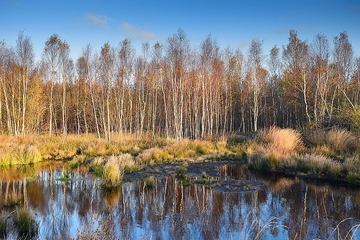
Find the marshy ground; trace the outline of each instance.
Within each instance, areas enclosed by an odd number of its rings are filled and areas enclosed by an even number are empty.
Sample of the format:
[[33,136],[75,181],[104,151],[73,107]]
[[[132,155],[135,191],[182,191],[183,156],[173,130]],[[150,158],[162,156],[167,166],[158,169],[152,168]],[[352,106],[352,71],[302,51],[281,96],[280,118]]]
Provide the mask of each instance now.
[[[248,170],[246,165],[246,161],[228,161],[214,162],[214,161],[198,163],[188,163],[164,164],[147,166],[146,168],[136,172],[125,174],[123,177],[124,181],[144,181],[150,177],[158,179],[168,176],[177,176],[177,170],[182,167],[184,170],[183,176],[178,176],[181,181],[187,179],[189,184],[200,184],[209,188],[213,188],[218,191],[225,192],[238,192],[257,190],[266,186],[262,182],[246,180],[244,176]],[[231,166],[235,166],[238,172],[242,167],[242,173],[237,172],[235,176],[230,172],[226,174],[227,178],[222,176],[222,171],[226,171],[224,168],[231,170]]]

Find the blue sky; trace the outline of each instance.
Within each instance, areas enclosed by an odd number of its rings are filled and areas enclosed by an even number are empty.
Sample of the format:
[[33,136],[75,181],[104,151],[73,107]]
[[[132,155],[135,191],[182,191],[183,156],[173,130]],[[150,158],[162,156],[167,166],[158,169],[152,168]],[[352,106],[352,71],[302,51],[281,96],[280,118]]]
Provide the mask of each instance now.
[[215,1],[207,0],[129,0],[123,1],[101,0],[0,0],[0,40],[4,40],[9,45],[15,45],[17,37],[20,31],[24,31],[24,35],[31,36],[37,60],[41,57],[45,42],[52,34],[56,33],[70,44],[72,58],[78,58],[82,50],[89,42],[95,51],[99,51],[102,45],[106,42],[116,45],[125,38],[130,38],[138,51],[142,42],[148,41],[152,44],[156,42],[165,43],[167,38],[177,32],[180,27],[185,31],[192,47],[196,47],[210,34],[224,50],[227,46],[233,49],[240,49],[246,53],[249,44],[252,39],[257,38],[264,40],[264,53],[268,54],[270,49],[275,45],[281,47],[288,44],[289,29],[295,29],[301,39],[311,42],[317,33],[324,33],[331,45],[334,37],[344,31],[348,33],[350,41],[353,45],[356,56],[360,56],[360,0],[219,0]]

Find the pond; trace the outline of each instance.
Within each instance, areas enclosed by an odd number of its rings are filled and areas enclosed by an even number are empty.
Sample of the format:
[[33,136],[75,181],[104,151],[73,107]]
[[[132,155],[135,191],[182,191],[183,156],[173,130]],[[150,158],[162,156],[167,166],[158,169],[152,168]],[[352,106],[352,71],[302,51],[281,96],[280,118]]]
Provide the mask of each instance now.
[[[265,176],[252,173],[243,164],[223,163],[203,163],[201,164],[191,164],[187,167],[191,186],[183,186],[180,180],[167,172],[165,164],[144,172],[125,176],[130,182],[125,182],[119,190],[105,191],[100,187],[100,180],[91,175],[86,168],[81,167],[70,172],[71,181],[60,181],[64,169],[49,166],[34,170],[29,166],[22,170],[28,176],[27,180],[15,174],[22,171],[2,170],[0,186],[0,216],[5,216],[14,210],[6,204],[11,201],[18,201],[34,215],[39,224],[38,239],[95,239],[99,238],[114,239],[254,239],[258,237],[262,239],[336,239],[347,236],[360,237],[357,228],[360,217],[360,190],[342,186],[334,186],[327,183],[309,182],[296,178]],[[142,174],[144,176],[155,175],[155,180],[152,188],[147,187],[144,180],[133,180]],[[211,180],[212,184],[197,184],[193,182],[203,176],[206,169],[206,178]],[[9,239],[17,238],[16,230],[10,230],[5,238]]]

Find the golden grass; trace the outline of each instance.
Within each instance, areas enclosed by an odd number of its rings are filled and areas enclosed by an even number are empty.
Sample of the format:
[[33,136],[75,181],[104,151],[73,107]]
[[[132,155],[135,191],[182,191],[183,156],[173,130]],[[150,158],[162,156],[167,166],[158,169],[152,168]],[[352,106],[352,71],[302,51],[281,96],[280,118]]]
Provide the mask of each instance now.
[[340,157],[344,155],[348,156],[349,155],[359,151],[359,139],[352,133],[344,129],[331,129],[330,131],[320,130],[313,131],[308,134],[309,141],[314,147],[315,151],[319,154],[324,154],[330,156],[338,156]]
[[301,134],[297,131],[292,129],[281,129],[276,127],[272,127],[268,129],[259,130],[259,138],[266,144],[267,148],[270,148],[275,149],[280,153],[284,154],[288,154],[299,150],[303,145],[301,138]]
[[42,160],[41,154],[37,147],[33,145],[29,145],[19,144],[21,145],[13,144],[9,144],[8,146],[4,147],[0,147],[0,165],[3,166],[12,165],[27,164],[39,162]]
[[122,154],[118,155],[113,155],[109,157],[97,157],[92,160],[91,165],[94,166],[98,166],[102,168],[102,185],[106,187],[112,187],[120,185],[123,175],[126,171],[130,171],[133,169],[137,168],[137,166],[135,162],[133,157],[129,154]]
[[174,159],[174,156],[169,154],[167,151],[158,147],[152,147],[154,148],[147,149],[145,150],[136,157],[136,163],[140,165],[152,164],[157,163],[161,163],[170,161]]
[[103,168],[103,172],[102,185],[108,187],[118,186],[121,183],[122,177],[124,173],[124,169],[123,168],[122,169],[118,160],[115,156],[111,156],[106,162]]
[[202,140],[194,140],[184,139],[180,141],[171,140],[167,142],[169,143],[163,148],[174,160],[185,160],[192,159],[195,157],[203,155],[211,154],[215,154],[219,153],[218,149],[215,144],[216,143],[208,141]]
[[287,166],[286,163],[291,163],[293,159],[298,156],[299,152],[303,150],[303,144],[301,139],[301,135],[298,131],[291,129],[283,129],[272,127],[272,128],[260,130],[258,136],[258,140],[256,141],[249,142],[246,151],[250,166],[259,169],[275,169],[281,166]]
[[88,160],[95,157],[102,156],[120,155],[126,153],[128,153],[135,157],[138,156],[137,162],[146,164],[150,163],[159,163],[177,160],[182,160],[193,159],[197,157],[212,154],[217,155],[232,154],[233,151],[228,149],[225,142],[216,142],[184,139],[180,141],[172,139],[165,139],[161,138],[153,139],[146,135],[140,140],[133,135],[127,134],[113,134],[111,142],[103,139],[98,139],[96,135],[92,134],[87,135],[61,135],[57,136],[35,135],[24,136],[20,137],[0,136],[0,165],[26,164],[43,160],[70,160],[79,156]]
[[179,141],[173,140],[168,140],[164,143],[163,141],[161,144],[163,146],[155,146],[148,149],[143,150],[136,158],[136,162],[140,165],[147,164],[154,164],[168,162],[172,161],[187,160],[193,159],[199,156],[202,156],[210,154],[227,154],[231,151],[225,149],[226,143],[224,142],[218,144],[214,142],[195,140],[184,139]]
[[356,147],[357,149],[357,143],[358,145],[357,139],[352,133],[344,129],[334,129],[327,132],[326,137],[326,143],[331,146],[334,150],[338,152],[349,151],[355,150]]

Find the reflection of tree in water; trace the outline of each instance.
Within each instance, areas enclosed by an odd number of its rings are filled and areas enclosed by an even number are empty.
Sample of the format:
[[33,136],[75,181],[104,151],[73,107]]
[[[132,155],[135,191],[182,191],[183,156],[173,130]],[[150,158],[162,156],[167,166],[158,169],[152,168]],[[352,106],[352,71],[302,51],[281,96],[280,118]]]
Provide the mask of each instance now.
[[[351,193],[342,188],[333,189],[335,187],[306,184],[302,181],[295,180],[292,184],[282,182],[283,189],[276,187],[272,197],[275,201],[270,205],[272,213],[281,213],[284,225],[288,226],[288,237],[291,239],[297,238],[301,239],[315,237],[329,238],[336,237],[332,234],[332,230],[345,218],[350,216],[359,220],[359,206],[355,199],[356,198],[353,194],[359,195],[359,192]],[[340,236],[345,236],[350,229],[356,224],[356,221],[347,221],[339,230]]]
[[[127,239],[140,239],[145,238],[164,239],[168,238],[177,239],[227,239],[256,238],[256,234],[264,232],[267,237],[296,239],[320,238],[337,238],[338,231],[342,237],[346,235],[351,227],[359,223],[354,220],[341,221],[349,217],[360,219],[359,191],[338,187],[337,188],[319,184],[305,183],[299,179],[279,178],[270,178],[256,176],[267,185],[267,189],[238,193],[223,193],[202,185],[182,186],[179,180],[170,176],[155,179],[153,188],[147,188],[144,181],[125,183],[118,191],[106,192],[100,188],[99,181],[84,173],[71,172],[72,182],[57,181],[63,172],[55,171],[40,171],[36,179],[28,182],[23,179],[11,181],[2,181],[0,185],[0,192],[2,204],[6,199],[13,197],[24,199],[23,203],[29,207],[32,212],[36,212],[37,218],[40,222],[40,238],[71,238],[79,234],[84,234],[90,236],[100,236],[105,233],[114,238]],[[255,177],[242,167],[236,173],[236,168],[232,167],[220,168],[221,179],[229,175],[236,179],[243,178],[254,180]],[[332,232],[339,225],[339,228]]]
[[[348,193],[332,191],[327,187],[322,187],[310,185],[298,180],[282,179],[278,182],[272,182],[273,186],[269,185],[269,189],[273,188],[273,193],[264,190],[238,194],[222,193],[207,188],[201,185],[195,185],[188,187],[182,187],[176,179],[166,178],[157,180],[156,187],[152,190],[146,189],[143,183],[138,184],[134,195],[129,194],[135,202],[136,207],[126,214],[131,218],[135,215],[136,223],[143,227],[139,234],[143,237],[151,231],[151,237],[158,237],[191,238],[196,235],[205,238],[216,238],[229,237],[229,231],[233,236],[254,236],[270,221],[274,221],[266,233],[274,237],[286,235],[291,239],[296,238],[302,239],[329,236],[338,223],[347,216],[359,217],[359,207],[355,197]],[[356,222],[348,221],[340,232],[341,236],[345,236],[347,232]],[[272,216],[277,217],[276,221],[272,220]]]

